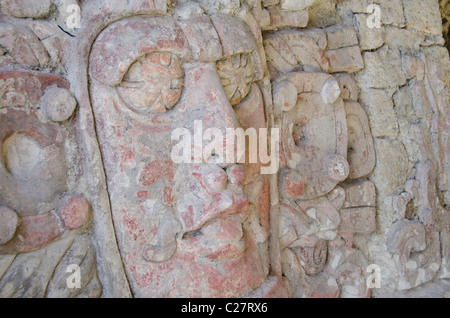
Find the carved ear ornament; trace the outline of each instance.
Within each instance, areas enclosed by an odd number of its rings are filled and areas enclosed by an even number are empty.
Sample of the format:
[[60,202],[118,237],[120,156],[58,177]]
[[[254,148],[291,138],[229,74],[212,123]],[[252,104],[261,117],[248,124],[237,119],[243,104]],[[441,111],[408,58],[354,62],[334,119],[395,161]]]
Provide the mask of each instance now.
[[159,114],[164,113],[172,109],[180,100],[184,83],[184,73],[181,60],[175,54],[155,52],[150,53],[133,63],[125,75],[121,83],[117,86],[117,90],[120,97],[129,107],[141,112]]

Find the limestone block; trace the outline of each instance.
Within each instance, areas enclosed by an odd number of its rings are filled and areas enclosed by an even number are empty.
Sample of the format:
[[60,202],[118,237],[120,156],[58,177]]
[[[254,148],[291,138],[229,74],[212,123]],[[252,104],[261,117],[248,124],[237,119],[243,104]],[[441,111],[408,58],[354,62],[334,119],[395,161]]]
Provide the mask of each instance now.
[[398,50],[385,46],[374,52],[364,52],[363,56],[365,68],[360,72],[356,76],[357,81],[361,83],[364,86],[374,88],[385,88],[398,86],[402,86],[406,84],[406,78],[401,69],[401,56]]
[[354,46],[352,47],[348,47],[332,50],[328,50],[325,54],[327,58],[330,62],[330,73],[344,72],[353,73],[357,72],[363,69],[365,64],[363,60],[359,46]]
[[368,16],[364,14],[356,14],[356,22],[358,30],[358,34],[359,44],[362,51],[371,50],[377,49],[381,47],[385,42],[386,31],[384,25],[380,28],[369,28],[367,24],[367,20]]
[[[385,44],[392,48],[398,48],[402,51],[411,51],[415,50],[419,51],[422,43],[425,38],[425,36],[422,32],[412,29],[392,27],[393,26],[385,26]],[[400,42],[399,39],[403,39]]]
[[374,183],[370,181],[366,180],[357,180],[355,181],[346,182],[341,185],[345,192],[345,199],[344,208],[363,207],[376,207],[376,188]]
[[381,11],[381,20],[384,25],[393,25],[401,28],[405,26],[406,24],[405,18],[403,10],[403,5],[402,0],[379,0],[375,1],[380,5]]
[[350,26],[339,26],[335,27],[331,27],[324,30],[327,34],[328,46],[327,45],[328,50],[332,50],[347,47],[355,46],[359,45],[357,35],[354,28]]
[[238,12],[239,10],[240,4],[239,0],[199,0],[201,1],[196,1],[199,3],[206,13],[210,14],[220,12],[226,14],[233,14]]
[[264,7],[267,7],[276,5],[280,3],[280,0],[262,0],[262,3]]
[[296,11],[300,11],[305,9],[310,6],[316,1],[314,0],[281,0],[281,8],[284,10]]
[[268,30],[272,30],[280,28],[303,28],[308,25],[309,15],[306,10],[296,11],[285,11],[278,7],[267,7],[270,15],[270,23],[268,26],[264,26],[263,30],[267,31]]
[[442,23],[440,15],[435,13],[439,12],[439,3],[436,1],[403,1],[404,9],[407,25],[407,27],[413,29],[427,33],[435,35],[442,35]]
[[335,0],[319,0],[321,1],[316,1],[308,8],[309,16],[309,22],[307,26],[317,28],[325,28],[336,25],[343,24],[348,24],[346,23],[342,23],[337,13],[337,8]]
[[345,208],[340,211],[341,221],[340,230],[348,233],[355,234],[368,235],[376,230],[376,208],[372,207],[360,207],[358,208]]
[[329,68],[329,63],[323,51],[318,45],[314,39],[301,31],[293,30],[283,30],[283,31],[265,36],[264,41],[264,45],[268,61],[268,65],[272,76],[274,78],[281,74],[300,70],[310,72],[321,71],[328,72]]
[[394,104],[392,100],[393,90],[369,89],[363,89],[361,92],[361,103],[366,111],[370,122],[370,127],[374,137],[396,137],[398,133],[398,123],[397,116],[394,109]]
[[377,160],[377,165],[373,173],[369,179],[377,185],[377,189],[381,194],[388,195],[393,194],[402,189],[405,183],[409,178],[410,169],[412,168],[412,165],[409,161],[407,152],[403,144],[398,141],[392,141],[385,139],[375,139],[375,144]]
[[395,93],[393,97],[395,108],[396,114],[397,112],[398,117],[402,117],[415,121],[417,121],[413,119],[417,118],[417,117],[414,110],[413,103],[413,99],[410,88],[407,86],[401,88]]

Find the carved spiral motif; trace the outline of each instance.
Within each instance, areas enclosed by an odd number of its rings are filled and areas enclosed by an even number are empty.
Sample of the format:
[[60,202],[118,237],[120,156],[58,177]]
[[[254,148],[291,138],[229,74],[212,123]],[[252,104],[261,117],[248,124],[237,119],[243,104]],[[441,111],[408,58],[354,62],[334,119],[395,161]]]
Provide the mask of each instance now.
[[314,247],[306,247],[300,248],[300,252],[298,254],[300,262],[306,273],[310,276],[315,276],[321,272],[324,268],[326,263],[328,251],[327,241],[323,240],[319,240]]

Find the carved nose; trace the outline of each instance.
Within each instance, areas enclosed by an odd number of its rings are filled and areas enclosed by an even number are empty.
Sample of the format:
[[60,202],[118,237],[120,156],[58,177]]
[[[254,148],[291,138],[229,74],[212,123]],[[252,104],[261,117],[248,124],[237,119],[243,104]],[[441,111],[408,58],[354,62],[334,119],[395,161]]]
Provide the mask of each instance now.
[[224,191],[227,187],[229,183],[238,186],[243,186],[245,179],[245,169],[240,165],[232,165],[225,170],[218,166],[209,167],[203,176],[203,181],[206,187],[211,191],[217,193]]
[[186,83],[186,95],[185,100],[191,114],[194,114],[195,118],[188,118],[191,122],[196,121],[201,121],[202,129],[204,152],[203,161],[212,164],[217,164],[226,169],[238,161],[236,157],[237,153],[227,137],[227,132],[233,131],[240,126],[233,108],[230,103],[226,95],[218,74],[215,63],[201,63],[196,62],[185,65]]

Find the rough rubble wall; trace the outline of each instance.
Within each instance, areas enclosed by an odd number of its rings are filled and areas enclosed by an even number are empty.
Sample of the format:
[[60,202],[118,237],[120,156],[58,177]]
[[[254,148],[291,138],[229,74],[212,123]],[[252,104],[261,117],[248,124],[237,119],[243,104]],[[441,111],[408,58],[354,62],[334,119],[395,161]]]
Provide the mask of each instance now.
[[[413,0],[130,0],[1,0],[0,13],[0,297],[250,297],[364,297],[448,295],[450,239],[450,110],[449,106],[450,60],[444,41],[438,0],[417,1]],[[169,154],[170,130],[181,127],[194,134],[194,122],[200,119],[211,128],[280,128],[280,169],[276,175],[261,175],[262,163],[219,166],[207,160],[201,164],[175,165]],[[69,288],[67,278],[73,265],[81,271],[80,287]],[[381,270],[380,289],[367,284],[373,264]],[[80,9],[81,19],[75,28],[70,4]]]
[[[448,54],[441,34],[442,26],[438,1],[337,1],[336,5],[340,20],[356,27],[366,68],[355,76],[361,91],[361,102],[368,114],[375,142],[377,165],[370,178],[377,186],[377,230],[363,243],[371,261],[382,266],[383,283],[381,290],[374,290],[374,295],[379,296],[411,290],[428,282],[448,277],[448,244],[449,166],[448,158],[449,133],[448,128],[449,112],[448,93],[450,70]],[[366,21],[374,11],[368,12],[367,7],[374,2],[381,7],[381,28],[368,28]],[[418,239],[415,227],[424,233]],[[399,235],[410,242],[400,243]],[[443,259],[442,267],[439,266],[441,255]]]

